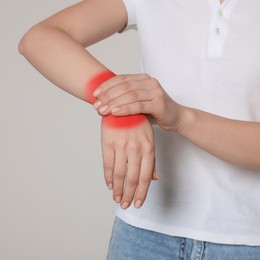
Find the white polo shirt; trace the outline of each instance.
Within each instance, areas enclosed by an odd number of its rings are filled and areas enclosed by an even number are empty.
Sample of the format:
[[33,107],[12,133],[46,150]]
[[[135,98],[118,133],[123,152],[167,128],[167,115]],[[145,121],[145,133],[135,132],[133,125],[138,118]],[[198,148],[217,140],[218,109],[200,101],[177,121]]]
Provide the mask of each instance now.
[[[128,30],[133,25],[137,28],[139,37],[141,72],[145,72],[158,79],[168,94],[178,103],[232,119],[252,121],[260,121],[260,1],[225,0],[224,4],[220,5],[219,0],[123,0],[128,13]],[[260,171],[245,169],[221,160],[199,148],[187,140],[173,132],[165,132],[155,125],[156,159],[159,180],[152,182],[146,201],[141,209],[135,209],[132,205],[128,210],[117,209],[115,214],[129,224],[146,229],[172,235],[225,244],[260,245]]]

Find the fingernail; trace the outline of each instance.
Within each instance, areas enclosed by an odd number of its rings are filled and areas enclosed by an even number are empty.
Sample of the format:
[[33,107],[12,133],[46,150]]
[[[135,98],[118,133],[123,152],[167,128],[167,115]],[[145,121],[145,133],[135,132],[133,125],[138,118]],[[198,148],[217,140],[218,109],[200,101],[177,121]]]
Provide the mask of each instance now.
[[112,183],[110,183],[109,182],[108,187],[111,191],[113,188],[113,187]]
[[120,203],[121,199],[121,196],[117,196],[115,199],[116,204],[117,203]]
[[159,178],[157,170],[155,170],[155,175],[157,180]]
[[98,89],[97,89],[93,92],[93,96],[96,97],[100,94],[100,90]]
[[98,109],[100,107],[101,103],[101,101],[96,101],[98,102],[94,103],[93,107],[96,109]]
[[135,206],[136,208],[140,208],[142,204],[141,200],[137,200],[139,201],[136,201]]
[[129,203],[128,202],[124,202],[121,206],[122,209],[124,209],[128,208]]
[[105,112],[108,108],[108,106],[103,106],[105,107],[101,107],[99,110],[99,111],[101,114]]
[[115,108],[114,108],[110,111],[113,113],[115,113],[119,111],[121,109],[117,107]]

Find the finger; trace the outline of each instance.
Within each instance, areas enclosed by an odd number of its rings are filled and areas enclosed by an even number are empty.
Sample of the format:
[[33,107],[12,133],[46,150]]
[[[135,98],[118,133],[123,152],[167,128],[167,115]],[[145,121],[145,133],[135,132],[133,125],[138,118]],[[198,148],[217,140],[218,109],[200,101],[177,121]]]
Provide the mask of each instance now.
[[114,165],[114,161],[115,157],[114,150],[111,145],[104,145],[102,142],[102,154],[103,162],[104,176],[107,187],[111,190],[113,189],[113,177]]
[[[93,105],[93,106],[96,110],[101,108],[107,105],[111,106],[111,102],[112,104],[116,99],[118,104],[118,100],[125,101],[125,99],[129,100],[129,97],[131,102],[137,99],[138,97],[138,93],[137,93],[140,87],[140,85],[136,80],[134,81],[130,81],[120,82],[120,83],[113,86],[101,95],[99,96],[97,100]],[[145,98],[145,95],[143,95],[143,98]]]
[[158,180],[159,176],[158,178],[158,173],[156,169],[154,169],[152,177],[152,180]]
[[137,148],[133,148],[131,152],[131,154],[129,154],[128,161],[127,174],[125,180],[125,184],[123,196],[121,203],[121,207],[124,209],[128,208],[132,202],[134,197],[135,191],[138,184],[140,169],[141,161],[141,157],[140,153],[135,149]]
[[126,81],[133,80],[139,80],[146,79],[150,77],[148,74],[142,73],[144,74],[125,74],[119,75],[110,79],[99,85],[93,93],[93,95],[97,98],[104,94],[107,90],[114,86]]
[[[155,114],[154,109],[155,111],[155,105],[157,105],[153,102],[147,101],[143,101],[145,102],[137,102],[121,106],[115,107],[111,109],[111,114],[115,116],[123,116],[141,114],[149,114],[153,115]],[[104,113],[106,113],[105,111]]]
[[154,99],[158,99],[160,96],[164,95],[164,92],[157,81],[151,78],[139,79],[141,80],[134,79],[120,82],[110,87],[107,91],[100,94],[97,100],[93,105],[95,109],[102,109],[109,104],[110,108],[116,105],[120,105],[138,101],[150,101]]
[[[138,89],[138,85],[136,84],[137,88],[132,88],[128,91],[124,91],[122,86],[122,88],[118,88],[118,92],[114,92],[113,96],[107,96],[107,94],[106,93],[105,101],[97,101],[96,105],[97,104],[99,104],[99,106],[94,106],[95,109],[98,109],[99,113],[104,114],[106,114],[116,108],[127,105],[139,102],[150,102],[156,98],[156,97],[152,91],[143,90]],[[102,103],[97,103],[100,102]]]
[[126,154],[124,149],[119,149],[115,151],[115,160],[113,176],[113,197],[115,201],[115,202],[120,203],[123,195],[124,183],[125,178],[126,174],[127,164],[127,159]]
[[99,112],[103,113],[107,110],[108,106],[111,107],[118,105],[125,104],[138,101],[139,100],[150,100],[153,98],[151,97],[156,98],[155,94],[157,94],[151,91],[147,91],[147,87],[144,92],[144,90],[140,89],[143,85],[140,81],[135,80],[129,81],[120,82],[109,89],[98,97],[96,101],[93,105],[94,109],[99,110]]
[[144,156],[142,160],[141,165],[139,180],[138,186],[136,190],[134,201],[134,204],[136,208],[140,208],[143,204],[145,200],[147,195],[148,189],[150,185],[153,173],[154,167],[154,156],[153,152],[149,155]]
[[156,160],[154,156],[154,168],[152,178],[152,180],[158,180],[159,178],[158,173],[156,167]]

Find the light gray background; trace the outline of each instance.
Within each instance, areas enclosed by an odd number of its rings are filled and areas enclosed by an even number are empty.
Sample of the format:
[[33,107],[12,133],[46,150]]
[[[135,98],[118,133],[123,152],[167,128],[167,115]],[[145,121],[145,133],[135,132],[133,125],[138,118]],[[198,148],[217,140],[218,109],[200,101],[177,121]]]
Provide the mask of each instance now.
[[[0,260],[101,260],[105,258],[114,216],[114,204],[111,198],[111,193],[106,187],[103,178],[100,141],[100,118],[90,105],[60,89],[41,76],[18,52],[17,47],[19,41],[25,32],[33,25],[60,10],[77,2],[70,0],[61,1],[41,0],[26,0],[22,1],[15,0],[0,2],[0,58],[1,74],[0,113],[1,119],[0,138]],[[138,71],[138,52],[136,32],[132,30],[121,34],[117,34],[89,48],[92,54],[116,73],[134,73]]]

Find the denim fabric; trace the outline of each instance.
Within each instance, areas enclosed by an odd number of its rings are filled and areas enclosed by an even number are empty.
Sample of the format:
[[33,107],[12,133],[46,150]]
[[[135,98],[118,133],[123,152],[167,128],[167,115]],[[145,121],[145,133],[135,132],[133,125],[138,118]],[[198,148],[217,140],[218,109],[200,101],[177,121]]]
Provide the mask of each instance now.
[[124,222],[117,217],[114,224],[107,257],[107,260],[260,260],[260,247],[258,246],[231,245],[219,244],[201,241],[185,238],[171,236],[143,229],[132,226]]

